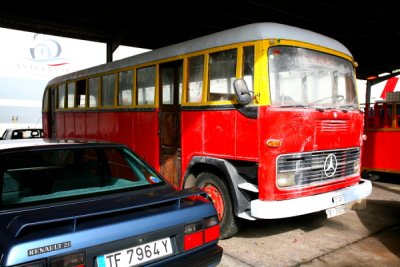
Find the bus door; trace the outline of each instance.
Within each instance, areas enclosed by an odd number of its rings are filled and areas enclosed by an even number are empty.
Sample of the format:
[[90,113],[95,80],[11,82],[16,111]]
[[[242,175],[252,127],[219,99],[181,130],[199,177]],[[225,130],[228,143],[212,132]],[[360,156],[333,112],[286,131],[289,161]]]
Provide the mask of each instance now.
[[182,60],[165,63],[160,65],[160,90],[159,101],[160,99],[159,122],[160,154],[160,172],[165,178],[177,187],[180,185],[181,167],[181,144],[180,135],[181,131],[180,126],[181,115],[180,111],[181,105],[182,79]]

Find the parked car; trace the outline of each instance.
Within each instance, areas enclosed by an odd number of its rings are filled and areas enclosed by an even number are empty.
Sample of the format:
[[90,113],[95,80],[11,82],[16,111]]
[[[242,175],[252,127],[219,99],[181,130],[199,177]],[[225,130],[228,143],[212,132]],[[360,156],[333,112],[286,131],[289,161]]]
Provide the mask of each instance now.
[[126,146],[115,143],[36,139],[0,141],[0,177],[1,181],[0,218],[0,266],[36,267],[55,266],[78,266],[117,267],[142,265],[151,266],[215,266],[221,261],[222,249],[218,244],[219,238],[219,224],[216,210],[204,192],[197,188],[178,191]]
[[5,130],[0,140],[20,139],[39,138],[43,138],[43,131],[42,129],[34,128],[26,128],[16,129],[10,128]]

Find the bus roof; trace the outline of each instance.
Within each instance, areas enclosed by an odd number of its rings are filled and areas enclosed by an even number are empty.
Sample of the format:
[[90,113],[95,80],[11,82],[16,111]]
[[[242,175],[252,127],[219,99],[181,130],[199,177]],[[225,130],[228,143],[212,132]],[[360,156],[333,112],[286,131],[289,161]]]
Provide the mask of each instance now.
[[255,23],[242,26],[222,31],[209,35],[186,41],[154,50],[141,54],[129,57],[116,61],[107,63],[93,67],[57,77],[51,80],[48,85],[59,83],[66,80],[77,79],[91,75],[111,71],[115,69],[127,67],[144,63],[172,57],[215,47],[243,42],[274,38],[275,39],[281,39],[301,41],[325,47],[338,51],[347,55],[352,56],[348,49],[341,43],[329,37],[307,30],[283,24],[267,22]]

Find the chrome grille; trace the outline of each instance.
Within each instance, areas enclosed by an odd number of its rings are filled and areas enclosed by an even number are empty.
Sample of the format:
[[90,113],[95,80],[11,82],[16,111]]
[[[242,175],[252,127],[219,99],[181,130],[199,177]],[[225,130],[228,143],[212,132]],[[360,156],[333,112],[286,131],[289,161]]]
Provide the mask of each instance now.
[[[356,163],[359,167],[360,153],[360,148],[352,148],[350,149],[334,150],[292,154],[282,155],[277,158],[277,173],[294,172],[296,185],[303,185],[330,180],[339,179],[352,175],[355,173],[354,169]],[[330,159],[326,160],[329,155],[335,155],[333,156],[329,156],[336,159],[337,165],[333,162],[330,164],[337,166],[334,173],[332,169],[329,174],[326,170],[329,165]]]

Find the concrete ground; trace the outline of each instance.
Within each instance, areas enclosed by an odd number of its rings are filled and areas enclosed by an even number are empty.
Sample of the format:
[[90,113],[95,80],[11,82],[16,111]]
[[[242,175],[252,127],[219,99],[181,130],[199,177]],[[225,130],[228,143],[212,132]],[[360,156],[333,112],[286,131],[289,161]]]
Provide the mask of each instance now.
[[284,219],[255,221],[255,222],[246,221],[241,231],[233,238],[221,240],[219,244],[223,247],[224,253],[219,267],[278,266],[386,266],[400,266],[400,176],[392,176],[390,177],[383,177],[374,182],[372,194],[368,197],[366,209],[359,211],[349,211],[343,215],[327,219],[325,212],[323,212]]

